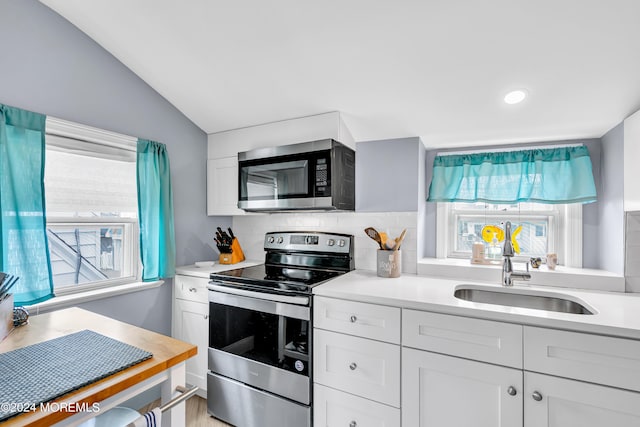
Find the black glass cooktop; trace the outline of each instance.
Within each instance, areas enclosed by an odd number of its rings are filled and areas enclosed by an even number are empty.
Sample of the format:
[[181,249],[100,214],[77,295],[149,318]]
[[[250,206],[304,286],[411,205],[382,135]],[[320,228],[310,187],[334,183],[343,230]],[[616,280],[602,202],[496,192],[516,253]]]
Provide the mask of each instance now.
[[210,279],[214,281],[221,281],[225,283],[218,283],[228,286],[235,286],[265,292],[288,293],[301,293],[310,294],[312,287],[340,275],[345,273],[340,271],[321,270],[282,266],[275,266],[263,264],[259,265],[210,274]]

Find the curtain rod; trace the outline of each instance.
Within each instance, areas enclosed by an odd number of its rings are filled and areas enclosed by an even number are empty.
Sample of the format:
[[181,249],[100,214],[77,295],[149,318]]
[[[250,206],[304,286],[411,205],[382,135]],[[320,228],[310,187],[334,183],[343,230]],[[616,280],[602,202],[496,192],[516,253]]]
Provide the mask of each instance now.
[[506,152],[521,151],[529,149],[547,149],[567,147],[572,147],[585,146],[581,143],[573,144],[554,144],[539,146],[507,147],[509,148],[482,149],[466,150],[459,151],[437,152],[436,156],[461,155],[474,154],[478,153],[497,152]]

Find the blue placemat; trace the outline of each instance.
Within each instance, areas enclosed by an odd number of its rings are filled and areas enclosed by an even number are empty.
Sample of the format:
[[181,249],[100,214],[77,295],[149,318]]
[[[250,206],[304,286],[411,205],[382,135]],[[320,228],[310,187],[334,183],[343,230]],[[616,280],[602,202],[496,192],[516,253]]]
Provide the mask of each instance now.
[[20,413],[19,408],[34,407],[89,384],[150,358],[152,353],[89,330],[84,330],[79,332],[0,354],[0,421]]

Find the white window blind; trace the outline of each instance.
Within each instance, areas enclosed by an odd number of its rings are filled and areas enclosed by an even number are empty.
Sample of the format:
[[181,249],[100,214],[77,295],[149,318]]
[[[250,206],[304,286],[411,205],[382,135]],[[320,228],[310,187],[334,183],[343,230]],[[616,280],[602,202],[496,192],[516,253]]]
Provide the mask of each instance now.
[[76,125],[58,120],[48,118],[47,125],[45,174],[46,205],[47,216],[77,217],[96,216],[137,217],[137,204],[135,139],[96,129]]

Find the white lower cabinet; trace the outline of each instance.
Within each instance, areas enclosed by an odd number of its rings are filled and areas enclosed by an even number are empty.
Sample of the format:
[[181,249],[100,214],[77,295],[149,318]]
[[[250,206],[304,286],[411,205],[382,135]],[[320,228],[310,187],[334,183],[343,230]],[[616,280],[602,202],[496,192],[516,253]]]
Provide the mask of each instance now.
[[525,427],[635,427],[640,426],[640,393],[541,374],[525,372]]
[[198,346],[198,355],[186,360],[186,380],[188,384],[196,385],[202,390],[206,390],[207,359],[208,333],[202,333],[208,330],[208,305],[185,300],[175,300],[176,316],[174,320],[175,338]]
[[314,301],[314,346],[314,386],[313,407],[314,427],[400,427],[400,408],[401,352],[400,345],[400,308],[330,298],[316,297]]
[[[401,426],[406,427],[640,427],[640,341],[630,339],[477,319],[402,308],[400,325],[393,307],[343,301],[324,298],[314,312],[325,329],[314,329],[314,420],[317,427]],[[358,324],[358,319],[369,319],[366,327]],[[395,345],[400,331],[401,346]]]
[[523,375],[521,370],[499,366],[404,347],[402,353],[402,427],[515,427],[522,426],[523,412],[523,402],[522,391]]
[[314,384],[314,426],[319,427],[396,427],[400,426],[400,410],[398,409],[331,388],[316,384]]
[[208,361],[207,357],[209,328],[209,308],[207,290],[208,279],[181,275],[176,275],[174,281],[173,321],[172,326],[172,333],[174,338],[196,345],[198,353],[186,361],[186,380],[188,384],[199,386],[198,395],[206,398]]
[[329,386],[382,403],[398,407],[400,406],[400,346],[381,342],[322,330],[315,330],[314,337],[314,382]]

